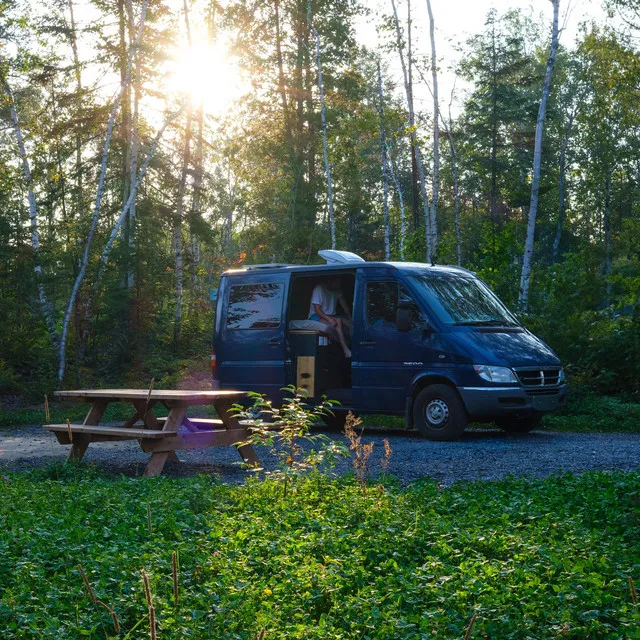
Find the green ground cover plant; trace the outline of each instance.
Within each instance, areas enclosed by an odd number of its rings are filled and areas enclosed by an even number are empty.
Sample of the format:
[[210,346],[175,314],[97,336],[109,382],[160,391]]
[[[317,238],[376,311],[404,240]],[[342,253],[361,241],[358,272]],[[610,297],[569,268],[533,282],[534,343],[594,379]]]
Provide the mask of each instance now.
[[[477,614],[470,638],[640,638],[640,611],[632,598],[629,577],[640,583],[640,556],[637,544],[640,533],[640,473],[589,473],[579,477],[564,475],[541,481],[515,479],[498,483],[461,484],[447,489],[427,480],[402,489],[389,481],[364,492],[352,478],[332,478],[317,474],[299,480],[285,498],[278,481],[253,481],[241,486],[220,485],[213,477],[112,479],[87,466],[57,465],[0,479],[0,636],[5,640],[33,638],[150,638],[150,610],[162,640],[193,638],[301,638],[385,639],[464,638],[473,615]],[[97,601],[92,603],[79,564]],[[142,574],[149,577],[146,597]],[[121,630],[116,634],[114,613]]]

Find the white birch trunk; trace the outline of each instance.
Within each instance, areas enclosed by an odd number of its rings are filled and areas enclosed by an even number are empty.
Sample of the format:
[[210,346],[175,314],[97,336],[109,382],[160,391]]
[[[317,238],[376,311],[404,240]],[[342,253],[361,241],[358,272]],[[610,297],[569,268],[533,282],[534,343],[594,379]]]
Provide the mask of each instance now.
[[431,4],[430,0],[426,0],[429,18],[430,28],[431,54],[432,87],[433,101],[433,171],[432,194],[430,214],[430,233],[431,251],[433,256],[437,256],[437,244],[438,240],[437,225],[437,211],[439,196],[440,170],[439,145],[439,116],[440,112],[439,107],[437,69],[437,62],[435,40],[435,28]]
[[398,15],[395,0],[391,0],[395,21],[397,44],[402,68],[409,115],[412,148],[415,152],[416,160],[420,182],[420,187],[423,200],[425,223],[426,257],[427,262],[432,262],[432,258],[430,236],[430,219],[429,202],[426,187],[425,175],[421,152],[417,140],[413,102],[410,85],[402,47],[402,40]]
[[522,310],[526,311],[528,305],[532,258],[534,245],[535,227],[537,214],[540,179],[543,132],[546,115],[546,110],[558,44],[559,31],[558,27],[559,5],[560,0],[551,0],[554,11],[551,42],[541,100],[539,108],[536,130],[534,152],[534,162],[530,208],[520,284],[519,305]]
[[184,108],[181,108],[169,116],[157,133],[153,141],[150,149],[142,164],[135,183],[131,189],[129,197],[122,210],[111,232],[100,259],[97,277],[92,288],[93,292],[97,291],[106,267],[110,252],[114,242],[118,235],[130,206],[136,195],[142,181],[147,171],[149,164],[155,153],[162,137],[166,129],[173,120],[181,114]]
[[383,188],[383,206],[384,228],[384,236],[385,258],[386,261],[390,260],[390,222],[389,217],[388,194],[389,189],[388,178],[388,166],[386,148],[385,123],[384,120],[384,101],[380,63],[379,60],[377,65],[378,77],[378,85],[379,103],[378,107],[380,124],[380,148],[382,168]]
[[[141,10],[140,22],[135,42],[130,47],[125,77],[114,102],[108,123],[97,190],[95,206],[78,275],[74,283],[69,300],[63,323],[59,348],[58,384],[61,385],[66,365],[66,356],[65,352],[68,327],[74,305],[79,289],[86,274],[90,249],[99,217],[106,173],[108,157],[113,129],[118,108],[121,102],[124,91],[130,80],[134,56],[142,37],[145,22],[148,0],[144,0]],[[133,190],[131,188],[127,203],[131,203]],[[126,205],[125,216],[129,209],[129,205]]]
[[58,346],[59,338],[55,323],[52,307],[48,301],[42,280],[42,268],[40,262],[40,243],[36,201],[33,189],[33,182],[21,128],[16,109],[14,97],[10,86],[4,73],[0,71],[0,80],[3,90],[7,97],[11,120],[17,142],[19,154],[22,166],[24,181],[28,193],[29,213],[31,232],[31,243],[34,254],[34,269],[37,285],[39,305],[51,339],[54,345]]

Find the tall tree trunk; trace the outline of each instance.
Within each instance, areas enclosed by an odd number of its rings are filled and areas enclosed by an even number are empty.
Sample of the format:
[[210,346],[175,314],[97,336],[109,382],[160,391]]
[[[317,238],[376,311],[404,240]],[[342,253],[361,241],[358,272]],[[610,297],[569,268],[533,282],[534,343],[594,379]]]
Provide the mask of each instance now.
[[230,161],[228,161],[227,170],[228,207],[223,236],[224,234],[223,241],[227,258],[231,258],[233,253],[233,215],[235,208],[235,183],[233,183],[232,178],[231,166]]
[[566,155],[574,119],[577,113],[577,104],[569,118],[562,143],[559,158],[559,176],[558,180],[559,198],[559,211],[557,228],[552,251],[552,263],[555,264],[558,258],[561,239],[565,217],[566,209]]
[[322,70],[320,35],[311,21],[311,6],[309,0],[307,9],[308,15],[308,22],[315,39],[317,74],[317,79],[321,110],[321,124],[323,139],[323,150],[327,187],[329,222],[331,237],[331,248],[336,250],[336,232],[333,201],[333,193],[330,162],[329,164],[325,101]]
[[115,99],[109,119],[103,152],[94,210],[79,271],[73,286],[68,303],[63,323],[59,348],[58,384],[62,385],[66,363],[66,340],[70,318],[79,289],[85,276],[89,258],[90,249],[99,217],[102,199],[111,139],[116,116],[126,85],[129,83],[134,56],[142,37],[145,22],[148,0],[144,0],[141,10],[141,15],[136,40],[129,49],[128,62],[124,81]]
[[174,323],[174,345],[178,345],[180,340],[182,315],[183,281],[183,230],[184,200],[188,173],[190,162],[190,150],[192,119],[192,107],[190,101],[187,107],[182,167],[176,202],[176,210],[174,226],[174,236],[176,283],[176,299]]
[[610,213],[611,199],[611,172],[607,169],[607,176],[605,182],[605,203],[603,215],[604,241],[605,256],[604,261],[605,295],[603,303],[605,308],[610,306],[611,283],[610,278],[612,261],[611,254],[611,217]]
[[[419,227],[419,203],[420,193],[418,169],[415,146],[411,144],[411,183],[412,187],[411,194],[412,219],[413,229],[415,232]],[[413,64],[412,33],[411,0],[407,0],[407,67],[408,83],[409,87],[408,92],[412,105],[413,103]],[[398,21],[396,15],[396,25]]]
[[[175,307],[173,341],[175,346],[179,345],[181,334],[183,289],[184,281],[183,236],[184,200],[190,163],[193,110],[191,101],[189,98],[187,106],[183,153],[182,158],[182,166],[177,195],[174,228],[175,262],[176,284],[176,303]],[[188,46],[192,48],[191,33],[187,0],[183,0],[184,15]]]
[[[84,108],[83,101],[82,68],[80,62],[77,43],[77,36],[73,0],[68,0],[70,19],[70,41],[73,57],[74,73],[76,81],[76,115],[80,114]],[[80,127],[77,127],[75,137],[75,171],[76,187],[74,212],[76,220],[80,220],[84,210],[84,194],[82,156],[82,138]],[[79,296],[75,300],[74,319],[75,338],[74,342],[75,354],[75,380],[77,386],[80,381],[80,362],[81,346],[80,342],[81,330],[79,323],[81,316],[79,305]],[[74,255],[73,260],[73,275],[75,280],[77,276],[79,266]]]
[[18,118],[13,93],[4,72],[0,67],[0,82],[7,98],[12,124],[16,138],[23,173],[24,183],[27,189],[29,206],[29,213],[31,232],[31,243],[34,255],[34,270],[38,293],[39,306],[47,327],[50,338],[55,347],[59,344],[59,336],[55,324],[53,309],[47,298],[42,279],[42,269],[40,261],[40,244],[36,201],[33,189],[33,181],[29,163],[24,144],[21,126]]
[[432,262],[431,248],[429,240],[430,236],[430,220],[429,203],[427,194],[424,167],[420,150],[417,141],[415,122],[415,116],[413,104],[413,99],[403,52],[401,32],[395,0],[391,0],[395,21],[397,43],[403,74],[408,107],[411,135],[411,144],[415,151],[416,159],[419,175],[424,208],[426,245],[426,256],[427,262]]
[[378,78],[378,83],[379,105],[378,105],[380,125],[380,147],[382,168],[383,188],[383,204],[385,261],[390,260],[390,226],[388,200],[388,190],[389,192],[385,129],[384,112],[384,102],[380,64],[379,60],[377,64]]
[[404,201],[401,185],[396,174],[392,157],[387,143],[386,148],[386,152],[388,159],[388,167],[398,195],[401,218],[400,241],[400,260],[404,262],[405,254],[404,256],[406,235],[406,223]]
[[[100,259],[96,279],[92,287],[92,294],[94,297],[100,285],[113,244],[119,233],[131,204],[134,200],[141,183],[145,176],[151,161],[154,156],[160,141],[166,129],[183,111],[185,107],[181,107],[175,112],[169,115],[157,133],[151,145],[150,149],[141,165],[136,181],[131,190],[128,200],[124,205],[116,222],[113,227]],[[90,299],[87,305],[87,309],[91,308]]]
[[[77,43],[77,36],[74,12],[73,0],[69,0],[68,3],[70,15],[70,41],[73,55],[74,73],[76,81],[77,105],[78,114],[82,111],[83,105],[83,97],[82,70],[79,58]],[[78,127],[75,137],[75,148],[76,156],[75,160],[76,188],[77,193],[76,200],[76,215],[79,219],[84,210],[83,178],[82,161],[82,137]]]
[[438,240],[437,225],[437,211],[439,195],[440,170],[439,153],[439,116],[440,112],[438,95],[437,62],[435,40],[435,28],[431,4],[430,0],[427,0],[430,28],[431,54],[432,87],[433,101],[433,175],[432,192],[430,216],[430,232],[429,236],[431,245],[431,252],[433,256],[437,256],[437,244]]
[[[193,166],[193,190],[191,210],[191,219],[193,224],[201,218],[201,203],[204,168],[204,107],[202,99],[196,113],[197,135]],[[198,273],[200,265],[200,241],[195,233],[191,233],[193,267],[192,282],[195,289],[198,284]]]
[[290,151],[293,151],[293,140],[286,89],[282,49],[282,41],[280,19],[280,12],[279,10],[280,4],[279,0],[274,0],[274,10],[276,37],[276,55],[278,70],[278,92],[280,95],[284,121],[285,139],[290,148]]
[[459,177],[459,173],[457,161],[457,151],[454,140],[452,128],[453,126],[451,114],[451,110],[449,108],[449,122],[446,131],[449,143],[451,158],[453,176],[454,196],[454,222],[456,238],[456,249],[457,265],[461,267],[461,240],[460,217]]
[[559,0],[551,0],[554,11],[552,31],[552,37],[542,95],[537,120],[534,151],[534,161],[530,209],[520,285],[519,304],[523,311],[527,309],[528,303],[531,269],[537,212],[540,181],[542,145],[544,123],[546,115],[546,109],[558,44],[558,28]]
[[[133,94],[133,108],[129,111],[127,135],[127,157],[126,168],[128,172],[127,188],[125,192],[128,198],[128,192],[136,180],[137,170],[137,160],[139,144],[138,137],[138,125],[140,90],[138,74],[139,74],[140,61],[136,59],[132,67],[130,88],[126,91],[125,100],[130,100]],[[136,216],[136,203],[134,199],[127,215],[126,225],[127,245],[127,264],[126,283],[127,289],[132,290],[134,285],[136,253],[135,248]],[[132,0],[126,0],[127,18],[130,41],[134,39],[134,21]]]

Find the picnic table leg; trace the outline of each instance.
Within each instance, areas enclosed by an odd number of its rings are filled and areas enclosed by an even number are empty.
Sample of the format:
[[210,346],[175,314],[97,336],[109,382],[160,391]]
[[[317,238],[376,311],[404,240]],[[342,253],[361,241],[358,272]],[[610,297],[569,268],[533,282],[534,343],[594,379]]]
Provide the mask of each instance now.
[[[143,476],[156,476],[161,474],[165,464],[168,459],[178,461],[175,452],[153,452],[145,470]],[[163,431],[177,432],[186,413],[186,406],[177,405],[171,407],[167,419],[164,424]],[[171,458],[169,454],[173,454]]]
[[80,461],[83,457],[87,449],[90,442],[90,437],[86,435],[76,433],[73,435],[72,446],[68,457],[68,461],[76,460]]
[[146,467],[143,475],[147,477],[160,475],[162,472],[165,464],[169,455],[169,452],[157,452],[152,454],[150,459]]
[[[233,403],[224,398],[219,398],[214,403],[214,407],[227,430],[233,430],[242,429],[243,427],[239,422],[236,416],[229,412]],[[237,449],[244,462],[253,466],[260,466],[260,461],[252,445],[249,444],[237,447]]]
[[[72,447],[68,457],[68,461],[75,460],[81,460],[85,453],[91,440],[90,436],[77,433],[73,435],[72,443]],[[83,422],[84,426],[98,426],[108,404],[108,400],[95,400]]]

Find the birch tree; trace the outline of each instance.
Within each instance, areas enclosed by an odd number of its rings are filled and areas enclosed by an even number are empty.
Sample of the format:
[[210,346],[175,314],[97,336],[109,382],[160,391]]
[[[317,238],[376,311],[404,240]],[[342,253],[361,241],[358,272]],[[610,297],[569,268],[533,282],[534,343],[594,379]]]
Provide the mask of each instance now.
[[528,305],[532,258],[533,254],[536,218],[537,214],[541,167],[543,130],[546,116],[546,110],[551,84],[559,37],[559,30],[558,25],[560,0],[550,0],[553,6],[553,12],[552,35],[543,88],[538,114],[535,137],[532,188],[524,255],[521,276],[519,298],[519,305],[522,310],[526,310]]
[[141,10],[140,19],[136,38],[129,51],[125,76],[113,103],[107,126],[107,130],[104,145],[93,214],[78,274],[73,285],[64,317],[59,346],[58,384],[62,385],[66,363],[66,343],[69,324],[74,305],[81,285],[85,277],[90,253],[91,246],[99,218],[104,190],[104,185],[107,169],[108,159],[112,135],[116,117],[124,92],[130,81],[133,61],[138,47],[142,38],[148,4],[148,0],[144,0]]
[[34,256],[34,271],[37,285],[40,310],[45,321],[50,338],[53,344],[57,346],[60,340],[56,327],[53,312],[53,307],[49,304],[42,279],[43,275],[40,260],[40,238],[37,214],[37,208],[30,165],[24,143],[23,135],[16,108],[15,99],[4,69],[0,66],[0,80],[10,114],[12,125],[16,139],[23,175],[24,184],[27,189],[29,208],[29,213],[31,233],[31,244]]
[[[185,107],[181,107],[168,116],[161,127],[157,132],[146,156],[141,166],[134,184],[131,190],[127,201],[124,205],[112,229],[104,249],[100,257],[97,275],[92,288],[92,293],[95,294],[99,288],[110,254],[113,245],[120,232],[127,213],[147,172],[149,165],[155,154],[159,144],[167,128],[183,111]],[[91,300],[88,301],[89,307]]]
[[420,182],[420,186],[424,209],[426,252],[426,258],[427,262],[432,262],[430,223],[430,217],[429,202],[427,193],[424,166],[420,149],[417,138],[415,116],[412,94],[406,66],[402,43],[402,37],[396,4],[395,0],[391,0],[395,23],[397,45],[400,58],[403,75],[409,115],[410,136],[412,147],[415,152]]
[[320,38],[319,34],[311,19],[311,4],[309,0],[307,7],[307,21],[315,39],[315,43],[317,74],[317,80],[321,109],[321,123],[323,139],[323,150],[325,171],[327,182],[328,209],[331,238],[331,248],[336,250],[336,234],[331,171],[328,154],[327,130],[326,117],[325,101],[322,70],[321,47]]
[[378,80],[378,92],[379,100],[378,105],[380,129],[380,148],[382,169],[383,189],[383,206],[384,228],[384,237],[385,259],[387,262],[390,258],[390,228],[388,198],[389,185],[388,182],[388,165],[384,115],[384,102],[380,64],[379,60],[377,64]]
[[434,257],[437,253],[438,232],[437,234],[437,213],[439,194],[440,170],[439,147],[439,116],[440,112],[438,94],[437,61],[435,39],[435,28],[433,14],[430,0],[426,0],[429,18],[431,51],[432,90],[433,102],[433,172],[432,193],[430,215],[430,228],[429,237],[431,245],[431,252]]
[[[182,316],[183,283],[184,279],[183,254],[183,229],[184,203],[187,179],[190,163],[190,150],[193,113],[191,99],[188,99],[184,139],[184,147],[182,157],[182,165],[176,201],[176,208],[174,222],[175,267],[176,281],[176,296],[174,320],[174,330],[173,335],[174,345],[178,344],[180,340]],[[184,15],[188,46],[191,50],[192,46],[191,30],[189,19],[189,11],[187,0],[183,0]]]

